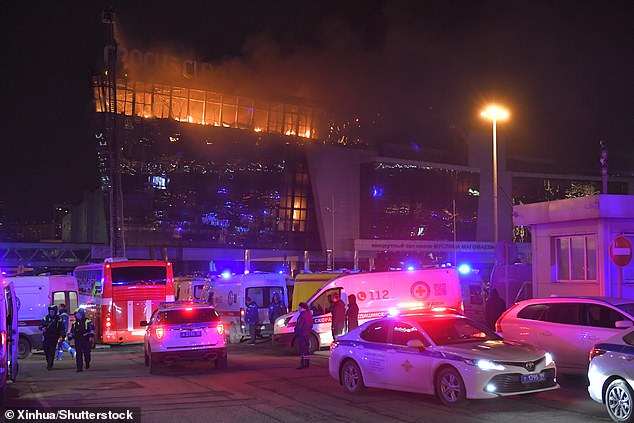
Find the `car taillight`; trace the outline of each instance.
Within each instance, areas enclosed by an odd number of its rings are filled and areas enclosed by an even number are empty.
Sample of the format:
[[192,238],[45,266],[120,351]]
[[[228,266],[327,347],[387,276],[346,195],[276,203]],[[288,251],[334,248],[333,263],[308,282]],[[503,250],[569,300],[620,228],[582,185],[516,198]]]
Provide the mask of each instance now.
[[330,345],[330,351],[331,351],[339,346],[339,342],[335,341],[333,341]]
[[590,350],[589,357],[589,361],[591,361],[594,357],[603,355],[608,351],[595,347],[594,348]]
[[164,328],[161,326],[159,326],[155,328],[155,335],[158,340],[162,339],[162,338],[164,334]]
[[216,327],[216,328],[218,335],[222,335],[224,332],[224,327],[222,323],[218,323]]
[[518,304],[515,304],[509,308],[500,315],[495,324],[495,331],[499,333],[503,332],[502,331],[501,322],[510,311],[514,309],[517,305]]
[[111,320],[111,319],[110,315],[107,315],[106,320],[106,321],[105,325],[107,329],[110,329],[112,325]]
[[243,325],[244,325],[245,310],[244,308],[240,308],[240,324]]

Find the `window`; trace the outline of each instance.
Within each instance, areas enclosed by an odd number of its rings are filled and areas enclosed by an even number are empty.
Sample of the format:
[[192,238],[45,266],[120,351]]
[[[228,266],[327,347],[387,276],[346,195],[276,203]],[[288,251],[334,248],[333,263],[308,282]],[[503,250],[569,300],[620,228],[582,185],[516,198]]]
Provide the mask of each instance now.
[[328,313],[332,301],[331,298],[334,293],[340,295],[341,289],[339,288],[335,288],[324,292],[318,298],[311,302],[310,307],[313,315],[316,316]]
[[247,288],[246,292],[246,296],[250,297],[258,306],[258,308],[268,308],[270,304],[272,298],[275,293],[277,293],[282,301],[284,302],[283,288],[278,286],[268,286],[266,287],[257,287]]
[[630,320],[617,311],[605,306],[597,304],[584,304],[584,310],[585,324],[588,326],[608,328],[615,328],[615,322],[623,320]]
[[536,320],[542,320],[545,313],[549,306],[545,304],[533,304],[527,306],[518,312],[517,318]]
[[552,303],[548,305],[548,309],[544,318],[540,319],[546,321],[554,323],[579,325],[582,324],[581,314],[582,304],[580,303]]
[[555,239],[556,269],[556,281],[597,281],[597,266],[596,235],[584,235],[586,236],[560,237]]
[[361,332],[360,337],[365,340],[369,342],[383,343],[387,343],[388,333],[388,322],[383,321],[379,321],[369,325],[366,329]]
[[403,322],[396,322],[393,329],[392,343],[398,345],[407,346],[408,341],[417,339],[422,341],[425,346],[429,346],[429,342],[425,338],[421,332],[413,326],[407,323]]

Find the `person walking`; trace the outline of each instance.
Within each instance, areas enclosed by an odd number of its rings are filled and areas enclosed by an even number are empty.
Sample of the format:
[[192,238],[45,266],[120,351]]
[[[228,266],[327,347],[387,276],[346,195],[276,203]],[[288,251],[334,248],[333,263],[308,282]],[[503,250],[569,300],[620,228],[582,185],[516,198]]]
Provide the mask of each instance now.
[[504,301],[500,296],[497,289],[493,288],[490,293],[490,295],[485,304],[485,319],[487,326],[491,329],[495,329],[495,324],[498,318],[503,314],[506,309],[506,305]]
[[332,325],[331,323],[332,335],[333,341],[344,332],[346,321],[346,309],[345,305],[341,300],[339,294],[332,294],[332,305],[330,311],[332,314]]
[[[75,358],[75,351],[64,338],[60,338],[57,348],[57,360],[61,360],[63,355],[63,351],[68,351],[71,355],[72,358]],[[64,328],[64,335],[67,336],[69,332],[69,316],[65,304],[61,303],[58,307],[58,314],[63,322]]]
[[48,308],[48,314],[42,318],[39,328],[43,331],[42,339],[43,341],[43,348],[45,353],[47,365],[47,370],[52,370],[59,340],[65,338],[66,334],[62,320],[57,313],[57,305],[50,305]]
[[84,308],[78,308],[75,312],[75,317],[76,319],[71,328],[69,336],[73,338],[75,342],[76,354],[76,364],[77,368],[76,372],[82,372],[84,362],[86,370],[90,368],[91,354],[91,350],[94,340],[94,325],[92,321],[86,317]]
[[280,298],[279,293],[274,293],[271,302],[269,306],[269,320],[272,326],[273,324],[274,326],[276,319],[285,314],[287,311],[286,307],[284,303]]
[[250,338],[249,345],[256,345],[256,327],[259,322],[259,315],[258,306],[256,302],[249,297],[246,297],[246,304],[247,306],[245,314],[245,323],[248,327]]
[[353,293],[348,296],[348,306],[346,312],[346,321],[347,333],[355,329],[359,326],[358,321],[358,317],[359,309],[358,305],[356,301],[356,297]]
[[296,369],[304,369],[309,367],[310,345],[310,339],[313,323],[313,318],[308,308],[308,304],[305,302],[299,302],[299,314],[296,325],[294,329],[297,345],[299,349],[301,360],[300,366]]

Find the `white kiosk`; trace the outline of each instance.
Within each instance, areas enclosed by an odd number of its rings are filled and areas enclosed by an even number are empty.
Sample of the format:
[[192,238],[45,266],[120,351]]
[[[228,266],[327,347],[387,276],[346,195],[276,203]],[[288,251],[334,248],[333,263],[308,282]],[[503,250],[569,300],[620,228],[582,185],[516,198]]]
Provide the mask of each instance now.
[[513,206],[514,225],[530,226],[532,242],[533,297],[547,297],[552,295],[567,296],[573,295],[623,297],[634,298],[634,264],[631,259],[634,236],[634,196],[602,194],[599,195]]

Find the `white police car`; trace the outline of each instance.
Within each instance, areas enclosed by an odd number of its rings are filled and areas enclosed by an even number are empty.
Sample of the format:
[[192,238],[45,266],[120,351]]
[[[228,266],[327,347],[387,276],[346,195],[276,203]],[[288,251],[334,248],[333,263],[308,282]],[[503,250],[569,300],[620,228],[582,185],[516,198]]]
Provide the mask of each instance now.
[[207,303],[190,301],[177,301],[175,302],[163,302],[153,313],[149,322],[141,321],[140,324],[147,327],[144,339],[144,347],[145,365],[150,367],[150,373],[154,373],[161,363],[183,360],[214,360],[216,368],[223,369],[227,367],[226,337],[224,327],[214,307]]
[[448,406],[459,406],[467,399],[482,399],[559,389],[556,379],[556,367],[551,355],[530,345],[506,341],[477,322],[458,314],[439,311],[380,318],[369,322],[332,342],[329,363],[329,373],[350,393],[358,393],[365,387],[373,387],[431,394],[436,394],[442,403]]
[[588,372],[589,385],[588,390],[590,397],[597,402],[605,404],[608,414],[614,422],[634,422],[634,328],[630,328],[595,345],[589,354],[590,362]]

